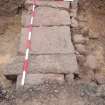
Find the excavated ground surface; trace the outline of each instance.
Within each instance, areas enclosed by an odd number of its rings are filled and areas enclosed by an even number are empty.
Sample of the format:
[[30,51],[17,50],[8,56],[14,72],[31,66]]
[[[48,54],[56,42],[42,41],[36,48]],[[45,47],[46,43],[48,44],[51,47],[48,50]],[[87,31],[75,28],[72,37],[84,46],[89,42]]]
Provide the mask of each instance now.
[[[0,43],[1,46],[0,51],[0,105],[1,105],[1,102],[5,100],[8,104],[12,103],[10,104],[14,103],[10,101],[12,100],[8,98],[11,97],[13,97],[13,95],[12,91],[14,87],[11,82],[12,81],[9,81],[4,77],[3,72],[5,65],[9,63],[10,61],[11,63],[10,58],[16,55],[17,50],[17,46],[19,38],[21,26],[21,21],[20,23],[21,17],[20,15],[16,15],[16,16],[9,17],[3,16],[0,17]],[[4,103],[3,105],[5,105]],[[11,103],[8,103],[9,102]]]
[[[55,92],[54,94],[56,97],[56,92],[63,91],[62,95],[64,93],[70,98],[70,102],[72,99],[71,105],[105,105],[105,91],[104,93],[105,87],[105,61],[105,13],[105,4],[104,0],[92,0],[88,2],[86,1],[88,0],[81,0],[79,12],[80,19],[82,20],[82,25],[84,26],[82,17],[80,16],[85,16],[86,18],[86,30],[88,27],[89,31],[89,41],[87,45],[88,53],[92,54],[92,59],[90,56],[90,58],[93,62],[85,64],[80,67],[83,69],[80,74],[80,76],[82,80],[79,78],[68,85],[62,84],[64,85],[54,84],[52,87],[49,83],[42,85],[42,86],[45,91],[44,94],[47,95],[53,91],[49,88],[53,88]],[[15,56],[17,51],[17,46],[19,38],[19,34],[21,26],[20,23],[20,15],[16,15],[18,16],[10,17],[6,17],[4,16],[0,17],[0,23],[2,23],[0,27],[0,43],[1,47],[0,52],[0,98],[0,105],[14,105],[16,104],[15,100],[16,98],[15,91],[16,90],[8,88],[6,91],[4,88],[9,87],[15,88],[14,87],[8,80],[6,80],[2,73],[3,69],[3,68],[6,64],[10,62],[12,56]],[[20,104],[24,105],[21,101],[21,97],[25,102],[27,99],[27,97],[38,97],[42,97],[42,101],[43,105],[45,105],[46,101],[50,101],[49,97],[53,97],[54,96],[45,97],[42,95],[43,91],[39,94],[40,89],[41,91],[40,85],[37,89],[37,86],[35,89],[31,88],[26,92],[23,92],[23,97],[18,94],[17,98]],[[29,98],[27,102],[30,102],[35,99]],[[91,67],[87,68],[87,64]],[[25,105],[29,105],[29,103],[25,103]],[[65,105],[70,105],[69,102]],[[93,69],[92,72],[90,68],[94,68]],[[6,21],[3,21],[5,17]],[[91,60],[87,60],[87,62],[91,61]],[[58,88],[56,87],[60,87],[60,91]],[[67,94],[70,93],[70,96]],[[2,10],[1,13],[3,13]],[[8,0],[3,0],[6,1]],[[95,66],[90,66],[93,65]],[[55,105],[57,104],[56,102]]]
[[89,32],[89,34],[88,32],[90,38],[89,40],[89,44],[88,42],[87,48],[90,54],[91,53],[94,57],[94,60],[97,62],[93,63],[91,61],[91,65],[89,66],[94,65],[95,67],[94,73],[96,74],[95,79],[99,84],[103,84],[105,82],[101,82],[105,80],[105,53],[105,1],[103,0],[91,0],[87,2],[86,0],[81,0],[80,3],[80,9],[79,13],[80,17],[84,15],[85,18],[86,16],[86,21],[84,25],[85,25],[85,28],[88,28]]

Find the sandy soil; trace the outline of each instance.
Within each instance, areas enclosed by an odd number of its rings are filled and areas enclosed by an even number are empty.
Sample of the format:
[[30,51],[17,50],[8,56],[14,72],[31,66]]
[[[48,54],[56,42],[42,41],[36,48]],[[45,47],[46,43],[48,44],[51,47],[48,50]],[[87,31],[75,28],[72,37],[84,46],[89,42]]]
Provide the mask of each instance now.
[[96,56],[97,60],[99,64],[99,69],[98,67],[99,71],[101,71],[105,73],[105,55],[104,57],[105,53],[105,12],[104,14],[105,11],[102,12],[102,9],[101,12],[97,11],[99,12],[95,11],[89,11],[88,19],[88,23],[89,27],[92,32],[93,33],[99,38],[96,40],[90,40],[90,47],[92,51]]
[[0,83],[5,87],[6,87],[10,84],[7,85],[8,82],[5,81],[5,78],[2,73],[3,72],[3,68],[6,64],[10,62],[11,58],[11,56],[15,56],[17,52],[18,41],[20,33],[21,22],[20,21],[21,19],[19,15],[11,17],[3,17],[5,16],[0,17],[0,23],[2,23],[0,26],[0,46],[1,44],[0,51]]
[[94,39],[90,39],[89,42],[88,47],[91,53],[91,54],[95,55],[96,58],[98,63],[97,62],[98,66],[96,73],[100,73],[105,74],[105,0],[80,0],[80,5],[79,14],[85,15],[87,22],[86,27],[90,28],[89,29],[89,32],[90,36],[94,37]]

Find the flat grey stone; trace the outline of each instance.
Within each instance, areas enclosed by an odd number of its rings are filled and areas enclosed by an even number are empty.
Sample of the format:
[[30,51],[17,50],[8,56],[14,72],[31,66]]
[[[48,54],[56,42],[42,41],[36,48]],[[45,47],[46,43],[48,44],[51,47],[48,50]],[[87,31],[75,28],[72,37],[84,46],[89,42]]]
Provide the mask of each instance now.
[[[44,84],[46,82],[51,82],[49,83],[54,82],[61,84],[64,84],[64,75],[60,74],[27,74],[25,79],[25,83],[24,87],[27,88],[28,88],[40,85]],[[22,75],[19,75],[17,79],[16,89],[17,88],[18,89],[22,87],[21,84]]]
[[[48,6],[58,8],[68,8],[69,9],[70,2],[58,1],[53,1],[49,0],[51,1],[46,0],[46,1],[41,0],[37,0],[36,3],[37,6]],[[25,2],[25,6],[29,6],[33,4],[32,0],[26,0]]]
[[[31,46],[31,54],[55,54],[60,53],[60,54],[64,53],[65,54],[70,53],[74,53],[74,48],[71,41],[71,37],[70,28],[65,26],[59,27],[53,26],[55,27],[34,27],[32,31]],[[22,33],[20,45],[20,49],[21,53],[24,53],[25,51],[25,40],[27,33],[28,35],[28,30],[27,28],[23,28],[22,31]]]
[[[36,14],[34,18],[33,26],[49,26],[64,25],[70,25],[70,17],[69,12],[68,12],[64,10],[55,8],[47,7],[37,7],[36,10]],[[31,12],[29,11],[24,11],[22,14],[22,25],[24,26],[28,26],[30,24]]]
[[[30,59],[29,60],[30,64],[28,73],[52,73],[56,74],[54,73],[61,73],[59,74],[63,73],[65,74],[72,73],[77,73],[78,71],[78,67],[76,57],[74,54],[70,54],[64,55],[59,54],[55,55],[38,55],[30,56]],[[5,67],[4,75],[9,76],[17,75],[22,74],[22,70],[23,72],[22,68],[23,66],[24,56],[17,56],[13,61],[11,64],[7,65],[6,69]]]

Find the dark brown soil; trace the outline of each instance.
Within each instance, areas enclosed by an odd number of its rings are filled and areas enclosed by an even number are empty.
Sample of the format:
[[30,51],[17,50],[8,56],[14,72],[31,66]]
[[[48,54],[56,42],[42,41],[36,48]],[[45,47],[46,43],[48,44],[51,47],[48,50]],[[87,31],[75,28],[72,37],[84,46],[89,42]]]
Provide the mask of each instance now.
[[24,1],[25,0],[0,0],[0,16],[3,15],[7,16],[10,15],[8,16],[13,15],[18,13],[20,8],[21,8]]

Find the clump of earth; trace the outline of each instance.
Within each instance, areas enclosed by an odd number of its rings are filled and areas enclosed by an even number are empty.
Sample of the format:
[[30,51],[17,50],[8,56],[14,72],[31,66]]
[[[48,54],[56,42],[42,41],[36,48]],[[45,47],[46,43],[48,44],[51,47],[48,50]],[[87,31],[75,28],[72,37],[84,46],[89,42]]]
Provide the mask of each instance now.
[[19,8],[21,8],[21,7],[24,2],[24,0],[0,0],[0,16],[3,15],[8,16],[13,15],[19,12]]

